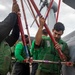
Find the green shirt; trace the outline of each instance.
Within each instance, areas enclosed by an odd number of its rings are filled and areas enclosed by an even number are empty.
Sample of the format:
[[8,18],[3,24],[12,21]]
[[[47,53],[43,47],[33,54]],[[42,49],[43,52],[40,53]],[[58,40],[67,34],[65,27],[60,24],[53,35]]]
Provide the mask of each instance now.
[[11,71],[11,49],[7,42],[6,41],[2,41],[0,44],[0,73],[1,75],[5,75],[9,72],[7,71]]
[[[50,38],[50,37],[43,36],[42,39],[40,46],[38,48],[40,51],[38,55],[38,59],[41,60],[55,61],[61,61],[60,57],[59,56],[58,52],[54,47],[54,45],[51,39]],[[54,64],[53,64],[39,63],[38,69],[39,69],[46,72],[55,73],[60,73],[60,65]],[[68,57],[66,58],[70,57],[67,55],[69,55],[68,48],[67,44],[63,41],[61,39],[57,42],[62,46],[62,52]]]
[[[15,47],[15,57],[17,60],[17,62],[23,62],[24,59],[26,59],[26,53],[24,49],[24,46],[22,42],[19,42]],[[27,48],[29,51],[28,47]]]
[[31,54],[34,60],[37,60],[38,59],[38,55],[40,50],[39,49],[34,47],[35,45],[35,40],[33,40],[32,45],[30,51]]

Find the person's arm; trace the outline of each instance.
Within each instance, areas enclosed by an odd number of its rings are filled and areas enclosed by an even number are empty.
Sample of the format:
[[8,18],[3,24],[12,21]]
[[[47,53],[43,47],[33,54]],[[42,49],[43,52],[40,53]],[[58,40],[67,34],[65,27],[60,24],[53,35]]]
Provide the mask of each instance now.
[[18,2],[13,2],[12,11],[1,23],[0,21],[0,42],[4,40],[9,34],[12,29],[17,23],[17,14],[20,10],[19,11],[19,7],[17,3]]
[[23,48],[23,47],[22,43],[18,43],[15,47],[15,55],[16,59],[22,62],[23,62],[24,59],[21,55]]
[[71,60],[70,53],[70,51],[67,44],[66,43],[66,47],[64,52],[63,52],[67,58],[66,62],[67,60],[66,66],[75,66],[74,62],[69,61]]
[[38,47],[40,45],[42,37],[42,31],[44,24],[45,21],[44,18],[40,17],[39,20],[40,24],[39,28],[35,37],[35,43]]
[[5,39],[7,43],[8,43],[10,47],[14,45],[18,39],[19,37],[19,29],[18,25],[15,25],[13,29],[11,34]]
[[9,34],[12,29],[16,23],[17,19],[17,15],[14,13],[10,13],[5,19],[4,21],[0,22],[0,42],[4,40]]

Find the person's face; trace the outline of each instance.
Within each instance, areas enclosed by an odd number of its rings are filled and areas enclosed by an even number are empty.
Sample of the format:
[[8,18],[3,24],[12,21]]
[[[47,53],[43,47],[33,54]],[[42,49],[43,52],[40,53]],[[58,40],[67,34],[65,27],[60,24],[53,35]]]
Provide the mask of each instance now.
[[61,31],[52,30],[53,34],[53,36],[57,42],[61,37],[61,35],[64,33]]

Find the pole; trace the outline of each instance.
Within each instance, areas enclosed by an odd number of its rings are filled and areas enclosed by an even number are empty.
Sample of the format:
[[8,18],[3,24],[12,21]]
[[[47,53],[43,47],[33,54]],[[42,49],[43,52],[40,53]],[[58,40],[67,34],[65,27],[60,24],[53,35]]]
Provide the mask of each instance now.
[[[47,25],[46,24],[45,22],[44,26],[46,29],[50,37],[54,44],[55,46],[57,43],[53,37]],[[34,8],[39,16],[42,16],[35,3],[33,0],[30,0]],[[65,55],[61,52],[61,49],[56,50],[58,51],[60,59],[61,58],[64,62],[66,59]]]
[[26,16],[24,8],[23,1],[21,0],[21,4],[24,17],[25,22],[28,35],[29,40],[29,44],[31,47],[31,43],[30,36],[28,26],[26,18]]
[[[27,49],[26,42],[23,29],[21,20],[20,16],[21,17],[20,13],[17,13],[18,17],[18,25],[20,30],[23,43],[24,47],[24,49],[26,53],[27,58],[29,58],[29,54]],[[18,2],[15,0],[13,0],[13,3]]]

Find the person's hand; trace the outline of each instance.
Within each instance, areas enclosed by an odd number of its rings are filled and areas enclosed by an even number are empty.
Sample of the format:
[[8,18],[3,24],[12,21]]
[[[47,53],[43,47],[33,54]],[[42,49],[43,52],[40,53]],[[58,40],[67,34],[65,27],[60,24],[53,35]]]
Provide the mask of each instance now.
[[19,6],[16,1],[17,0],[13,0],[12,11],[12,12],[16,13],[16,14],[20,12]]
[[25,63],[29,63],[29,58],[27,58],[22,61]]
[[32,63],[33,62],[33,58],[31,57],[29,58],[27,58],[23,60],[23,62],[28,63]]
[[[57,50],[61,49],[60,50],[62,49],[62,46],[58,43],[55,44],[55,49]],[[61,52],[63,54],[61,55],[60,56],[61,60],[66,61],[67,59],[65,55]]]
[[29,60],[31,64],[32,62],[33,64],[33,58],[31,56]]
[[62,49],[62,48],[57,42],[55,45],[55,49],[58,50],[58,49]]
[[44,26],[45,22],[45,20],[41,15],[39,18],[39,22],[41,26]]
[[73,66],[73,62],[66,62],[66,66]]

